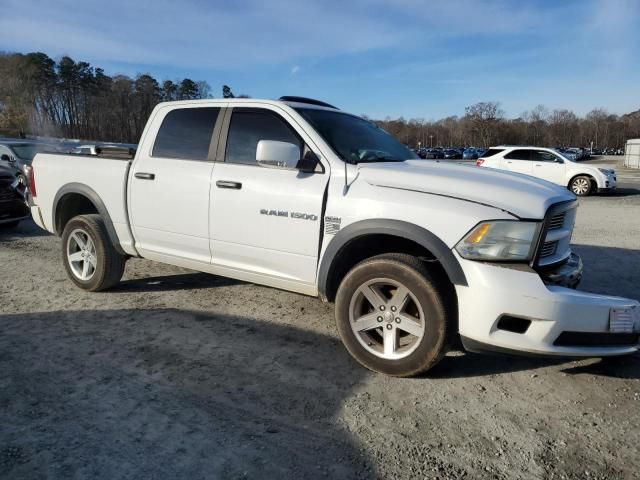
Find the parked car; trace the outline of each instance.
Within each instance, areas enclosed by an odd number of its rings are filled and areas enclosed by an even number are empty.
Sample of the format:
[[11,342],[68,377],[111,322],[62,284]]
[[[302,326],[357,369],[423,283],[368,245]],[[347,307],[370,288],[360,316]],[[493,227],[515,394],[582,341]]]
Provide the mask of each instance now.
[[21,183],[26,183],[27,177],[25,167],[30,165],[37,152],[59,152],[61,148],[57,145],[32,141],[16,140],[2,140],[0,143],[0,166],[14,169]]
[[562,154],[564,157],[572,161],[575,161],[579,159],[578,157],[578,153],[574,150],[573,149],[565,148],[559,147],[561,148],[556,148],[555,150]]
[[444,159],[444,153],[442,149],[432,148],[428,149],[426,149],[425,154],[425,158],[428,159]]
[[462,159],[462,155],[458,150],[454,149],[446,149],[443,151],[443,155],[445,159]]
[[476,160],[478,157],[477,149],[475,148],[469,147],[471,148],[466,148],[463,153],[463,159]]
[[424,148],[419,148],[413,151],[418,155],[418,157],[422,159],[426,159],[426,149]]
[[20,221],[30,216],[30,210],[27,204],[26,197],[26,187],[24,183],[20,182],[16,174],[15,169],[0,166],[0,228],[11,228],[17,226]]
[[569,159],[566,155],[556,150],[548,148],[517,146],[501,146],[493,147],[476,161],[478,166],[500,169],[532,176],[569,188],[573,193],[579,196],[586,196],[596,192],[602,193],[615,189],[617,181],[615,171],[611,169],[589,164],[578,163]]
[[316,100],[285,96],[280,101],[233,99],[162,103],[154,108],[134,160],[38,153],[32,170],[32,216],[40,227],[61,236],[62,262],[72,283],[83,289],[97,292],[117,285],[129,257],[140,257],[305,294],[335,303],[336,327],[349,353],[365,367],[394,376],[412,376],[433,367],[458,335],[468,350],[575,356],[604,356],[636,353],[640,345],[640,302],[572,290],[581,280],[582,262],[569,246],[578,205],[574,194],[564,188],[528,176],[448,162],[425,162],[375,124]]

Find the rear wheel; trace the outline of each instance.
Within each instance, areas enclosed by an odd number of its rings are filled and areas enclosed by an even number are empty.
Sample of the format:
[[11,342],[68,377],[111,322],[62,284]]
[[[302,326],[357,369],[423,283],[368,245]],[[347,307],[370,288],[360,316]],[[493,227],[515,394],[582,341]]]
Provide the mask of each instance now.
[[65,227],[62,236],[62,253],[64,266],[70,279],[80,288],[90,291],[98,291],[107,289],[116,285],[121,279],[126,261],[125,257],[116,251],[108,236],[106,228],[101,217],[95,214],[77,216],[70,220]]
[[384,254],[364,261],[354,267],[343,279],[336,297],[336,321],[341,338],[350,354],[365,367],[378,372],[396,376],[412,376],[428,370],[436,364],[446,352],[450,325],[450,316],[440,287],[421,261],[409,255],[401,254]]
[[571,182],[569,186],[570,190],[577,196],[586,196],[590,194],[592,190],[592,183],[590,178],[586,176],[581,175],[574,178]]

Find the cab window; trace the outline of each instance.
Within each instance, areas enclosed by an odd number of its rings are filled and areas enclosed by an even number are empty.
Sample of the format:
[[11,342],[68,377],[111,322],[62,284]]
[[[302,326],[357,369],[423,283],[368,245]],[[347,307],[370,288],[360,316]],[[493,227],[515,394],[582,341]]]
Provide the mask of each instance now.
[[267,110],[253,109],[234,109],[231,118],[227,139],[225,154],[225,162],[242,164],[257,165],[256,160],[257,143],[261,140],[271,140],[292,143],[298,146],[302,153],[303,142],[287,123],[280,116]]
[[152,157],[159,157],[190,160],[207,161],[214,128],[220,109],[211,107],[199,107],[197,108],[185,108],[172,110],[164,118],[156,137],[152,153]]

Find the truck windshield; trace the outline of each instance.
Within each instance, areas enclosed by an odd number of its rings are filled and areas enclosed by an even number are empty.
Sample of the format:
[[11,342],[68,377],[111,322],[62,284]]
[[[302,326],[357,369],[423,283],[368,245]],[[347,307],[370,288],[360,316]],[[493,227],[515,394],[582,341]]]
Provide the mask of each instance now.
[[384,162],[403,161],[409,159],[418,159],[417,155],[399,142],[388,133],[371,122],[356,116],[335,111],[309,108],[296,108],[297,112],[305,118],[317,131],[332,148],[336,154],[342,158],[345,162],[354,164],[368,162]]

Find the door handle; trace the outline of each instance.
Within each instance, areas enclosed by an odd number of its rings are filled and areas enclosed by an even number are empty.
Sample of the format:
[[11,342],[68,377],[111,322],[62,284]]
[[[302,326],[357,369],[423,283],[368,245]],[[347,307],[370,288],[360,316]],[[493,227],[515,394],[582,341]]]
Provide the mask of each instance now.
[[218,188],[237,189],[239,189],[238,190],[242,188],[242,183],[233,181],[218,180],[217,182],[216,180],[216,185]]
[[151,173],[140,172],[136,172],[134,176],[138,179],[149,180],[154,180],[155,178],[155,174]]
[[543,165],[539,164],[535,164],[536,167],[540,167]]
[[511,164],[513,162],[511,161],[507,161],[508,164]]

